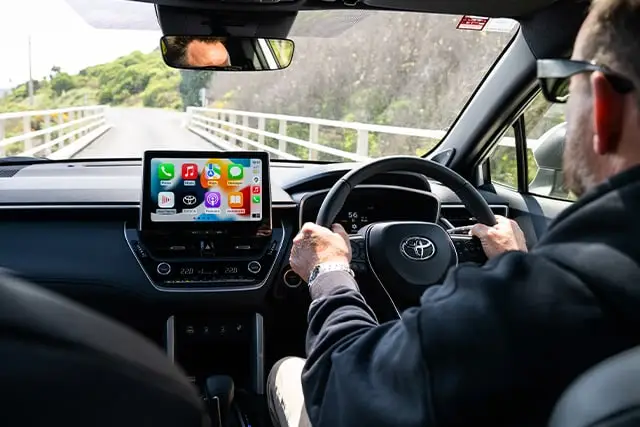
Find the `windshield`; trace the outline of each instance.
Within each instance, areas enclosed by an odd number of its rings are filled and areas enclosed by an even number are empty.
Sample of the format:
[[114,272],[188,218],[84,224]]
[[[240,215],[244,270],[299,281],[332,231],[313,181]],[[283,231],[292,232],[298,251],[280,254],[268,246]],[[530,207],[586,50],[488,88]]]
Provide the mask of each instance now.
[[352,10],[300,12],[289,36],[296,44],[291,67],[281,71],[251,72],[215,72],[171,69],[164,64],[158,43],[161,36],[152,4],[135,3],[136,20],[125,15],[130,2],[99,0],[95,8],[75,0],[28,0],[0,6],[0,26],[11,43],[3,46],[3,63],[0,69],[0,156],[29,156],[53,158],[138,158],[148,149],[226,150],[235,149],[269,150],[273,158],[338,161],[359,161],[387,155],[425,155],[437,145],[516,31],[516,22],[504,19],[485,20],[458,16]]

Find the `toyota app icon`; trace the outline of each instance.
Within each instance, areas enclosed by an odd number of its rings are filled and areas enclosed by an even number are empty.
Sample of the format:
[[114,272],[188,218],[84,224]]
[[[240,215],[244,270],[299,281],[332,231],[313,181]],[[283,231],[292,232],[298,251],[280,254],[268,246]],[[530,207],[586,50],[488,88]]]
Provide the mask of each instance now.
[[189,207],[191,207],[197,204],[197,197],[193,194],[188,194],[183,196],[183,202],[184,206]]

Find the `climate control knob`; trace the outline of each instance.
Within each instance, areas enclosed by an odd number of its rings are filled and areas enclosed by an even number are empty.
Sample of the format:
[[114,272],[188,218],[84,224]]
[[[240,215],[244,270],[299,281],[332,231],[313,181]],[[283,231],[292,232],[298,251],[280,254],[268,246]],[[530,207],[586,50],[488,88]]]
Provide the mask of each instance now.
[[165,276],[170,274],[171,272],[171,265],[165,262],[160,262],[157,266],[156,270],[158,274]]
[[248,265],[248,271],[253,274],[256,274],[260,272],[262,267],[260,263],[257,261],[250,261]]

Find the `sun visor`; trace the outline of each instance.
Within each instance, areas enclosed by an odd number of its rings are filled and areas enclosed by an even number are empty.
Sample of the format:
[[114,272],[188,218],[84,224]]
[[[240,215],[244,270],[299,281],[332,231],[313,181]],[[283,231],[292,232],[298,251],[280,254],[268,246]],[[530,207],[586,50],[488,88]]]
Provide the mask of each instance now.
[[160,27],[157,20],[154,5],[150,3],[118,0],[54,0],[66,2],[80,18],[84,20],[87,24],[96,29],[139,30],[152,31],[159,31]]
[[547,7],[559,0],[448,0],[360,0],[367,6],[386,9],[459,15],[473,15],[489,17],[510,17],[515,18],[525,16],[537,10]]
[[57,0],[66,2],[77,16],[93,28],[102,29],[157,31],[161,29],[160,20],[164,34],[209,34],[211,22],[228,27],[229,32],[239,36],[282,37],[336,37],[376,12],[364,10],[349,9],[316,11],[290,12],[269,13],[229,12],[159,6],[157,16],[154,4],[134,1],[114,0]]

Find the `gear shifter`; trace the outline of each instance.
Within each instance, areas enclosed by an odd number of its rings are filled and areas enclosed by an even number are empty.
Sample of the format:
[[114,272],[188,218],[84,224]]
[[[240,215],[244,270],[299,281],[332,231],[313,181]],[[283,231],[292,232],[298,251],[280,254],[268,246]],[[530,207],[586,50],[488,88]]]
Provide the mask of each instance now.
[[234,384],[231,377],[222,375],[217,375],[207,378],[205,384],[205,393],[206,401],[213,427],[226,427],[230,425],[229,419],[233,417],[232,410],[232,405],[234,398]]

